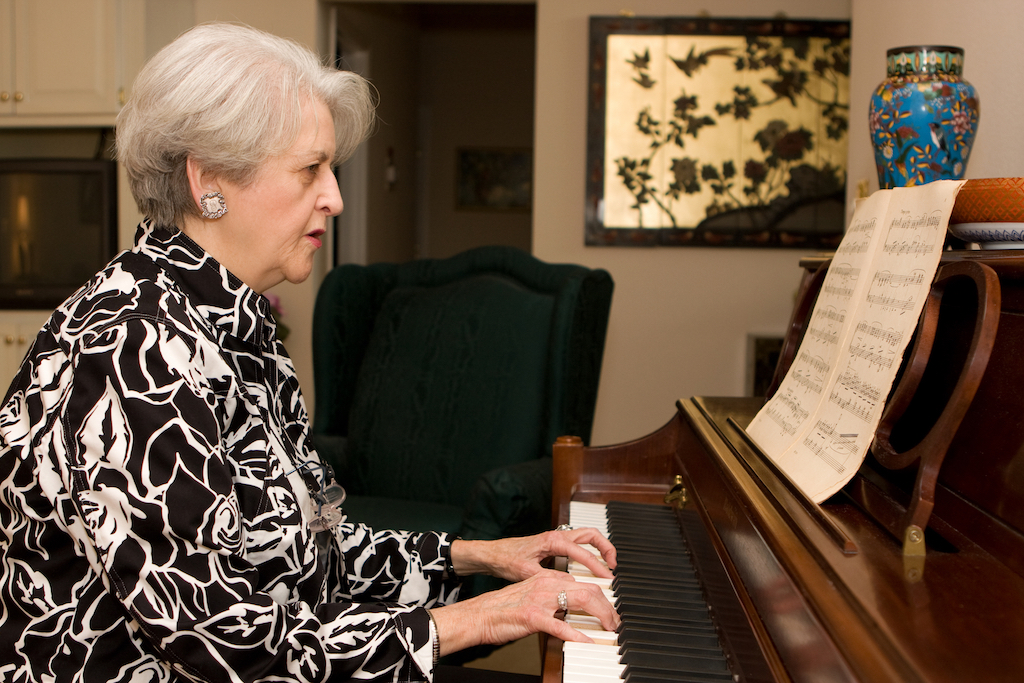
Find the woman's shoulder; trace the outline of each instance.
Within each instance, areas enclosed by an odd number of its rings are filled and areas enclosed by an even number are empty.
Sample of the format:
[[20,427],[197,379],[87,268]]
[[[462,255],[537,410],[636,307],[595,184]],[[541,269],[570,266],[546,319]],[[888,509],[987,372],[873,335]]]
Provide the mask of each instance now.
[[135,321],[144,321],[174,330],[194,338],[207,336],[200,318],[189,304],[187,297],[174,280],[150,257],[136,251],[127,251],[120,254],[56,309],[49,323],[52,332],[67,340],[94,336],[116,325],[127,325]]

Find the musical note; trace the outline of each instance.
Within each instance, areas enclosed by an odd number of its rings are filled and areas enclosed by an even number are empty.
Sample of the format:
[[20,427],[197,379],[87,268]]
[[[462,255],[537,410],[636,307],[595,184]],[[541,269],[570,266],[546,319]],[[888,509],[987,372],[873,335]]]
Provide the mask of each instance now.
[[854,220],[849,227],[845,236],[836,252],[837,255],[856,255],[866,253],[871,247],[873,235],[877,220],[876,216],[865,220]]
[[879,191],[857,203],[853,218],[828,270],[795,358],[780,386],[747,428],[747,432],[817,503],[836,492],[858,468],[869,447],[876,425],[925,301],[940,258],[945,229],[957,190],[963,181],[938,181],[919,187]]
[[878,386],[870,382],[863,380],[857,372],[851,368],[847,368],[839,377],[839,385],[874,405],[881,399],[881,392]]
[[[842,474],[846,470],[844,461],[856,452],[858,433],[836,433],[835,425],[824,420],[818,420],[815,424],[812,432],[808,434],[803,441],[803,446],[819,458],[838,474]],[[842,457],[842,462],[834,456],[833,452]]]
[[847,398],[842,398],[839,391],[833,391],[830,395],[829,400],[846,412],[866,422],[870,421],[872,413],[874,407],[874,403],[861,400],[855,397]]
[[867,361],[871,365],[877,366],[880,368],[891,368],[893,363],[893,356],[876,351],[871,348],[858,345],[851,343],[849,351],[852,356],[860,358]]
[[819,320],[823,318],[841,324],[845,321],[845,311],[840,311],[831,306],[826,306],[819,309],[814,312],[813,318]]
[[898,241],[900,242],[887,242],[883,249],[887,254],[904,255],[927,255],[933,253],[935,246],[934,244],[924,244],[916,242]]
[[891,329],[884,329],[879,326],[862,321],[858,323],[856,330],[858,333],[878,340],[892,347],[897,347],[901,345],[904,336],[901,332]]
[[770,407],[766,412],[767,416],[782,429],[785,434],[790,435],[794,434],[799,426],[801,425],[801,421],[790,421],[787,416],[783,414],[774,407]]
[[911,211],[901,210],[889,221],[885,243],[883,249],[884,253],[899,256],[920,256],[934,254],[936,247],[937,236],[944,235],[944,225],[939,225],[943,220],[942,212],[933,211],[920,215],[914,215]]
[[[844,464],[831,455],[826,448],[809,434],[803,441],[804,446],[824,462],[838,474],[842,474],[845,470]],[[821,431],[823,424],[827,429],[828,425],[820,421],[815,426],[816,430]]]
[[924,272],[920,270],[916,270],[909,275],[894,274],[888,271],[883,271],[876,273],[873,279],[873,286],[891,286],[895,287],[916,286],[923,284],[924,280]]
[[837,344],[839,329],[826,329],[810,326],[805,333],[805,336],[829,344]]
[[878,305],[885,309],[908,311],[915,309],[915,298],[902,299],[892,296],[873,294],[869,294],[866,298],[867,302],[872,305]]

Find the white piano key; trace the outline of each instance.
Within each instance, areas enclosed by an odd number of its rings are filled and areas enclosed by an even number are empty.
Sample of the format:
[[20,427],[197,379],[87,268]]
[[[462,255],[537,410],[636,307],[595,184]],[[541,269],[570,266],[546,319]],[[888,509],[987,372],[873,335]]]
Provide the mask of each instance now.
[[584,670],[578,671],[576,669],[563,671],[562,683],[620,683],[622,674],[622,671],[606,671],[600,670],[595,672],[589,668],[585,668]]
[[593,676],[603,676],[610,680],[614,680],[620,678],[625,669],[625,665],[619,664],[613,664],[598,662],[592,662],[575,660],[569,659],[568,663],[573,673],[585,674]]
[[590,615],[574,612],[570,612],[565,618],[566,622],[575,627],[576,623],[582,626],[591,628],[600,626],[600,622],[597,618]]
[[598,577],[591,575],[587,576],[583,575],[579,575],[574,577],[576,581],[583,583],[587,583],[596,585],[602,588],[611,588],[612,579],[604,577]]
[[[597,618],[577,611],[570,611],[566,616],[566,622],[593,639],[596,643],[578,643],[566,641],[563,645],[563,683],[619,683],[626,667],[619,663],[618,635],[604,630]],[[604,536],[608,537],[607,518],[604,505],[572,501],[570,505],[570,524],[575,527],[592,527],[598,529]],[[614,595],[610,589],[611,580],[603,577],[597,577],[585,565],[570,559],[567,569],[576,581],[598,584],[609,599],[614,601]],[[591,546],[584,546],[598,558],[600,553]]]
[[565,656],[569,656],[600,661],[609,661],[618,662],[619,656],[617,647],[590,643],[584,643],[569,641],[565,641],[563,648],[563,652]]

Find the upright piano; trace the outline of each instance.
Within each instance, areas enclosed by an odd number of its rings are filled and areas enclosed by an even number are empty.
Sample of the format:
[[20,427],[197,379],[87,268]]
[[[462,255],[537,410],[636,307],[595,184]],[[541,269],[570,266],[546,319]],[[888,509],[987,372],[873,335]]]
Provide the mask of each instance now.
[[[876,442],[855,477],[838,493],[819,505],[806,498],[744,432],[765,398],[691,398],[679,401],[675,415],[663,428],[635,441],[607,447],[584,447],[578,438],[562,437],[554,446],[553,522],[569,523],[571,503],[639,502],[673,518],[678,526],[652,554],[685,558],[697,577],[727,675],[707,680],[905,683],[1024,681],[1024,258],[1011,251],[945,251],[937,275],[974,273],[973,277],[951,277],[929,300],[917,338],[896,381]],[[635,681],[705,680],[672,665],[676,658],[658,656],[660,644],[618,642],[618,649],[634,652],[622,678]],[[826,259],[804,259],[804,276],[776,379],[785,373],[828,263]],[[554,683],[572,678],[561,641],[551,638],[545,644],[543,682]],[[671,614],[675,583],[652,593],[660,615]],[[687,634],[670,637],[687,653]],[[883,457],[881,450],[895,451],[904,458]],[[669,642],[666,653],[681,651]]]

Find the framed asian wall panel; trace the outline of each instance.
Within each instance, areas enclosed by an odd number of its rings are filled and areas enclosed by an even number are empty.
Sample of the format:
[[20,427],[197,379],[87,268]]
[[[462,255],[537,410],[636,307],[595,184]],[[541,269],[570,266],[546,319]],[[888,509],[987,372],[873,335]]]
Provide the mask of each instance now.
[[586,244],[591,245],[668,245],[817,248],[835,248],[844,233],[849,103],[850,22],[783,19],[645,18],[591,17],[586,202]]

